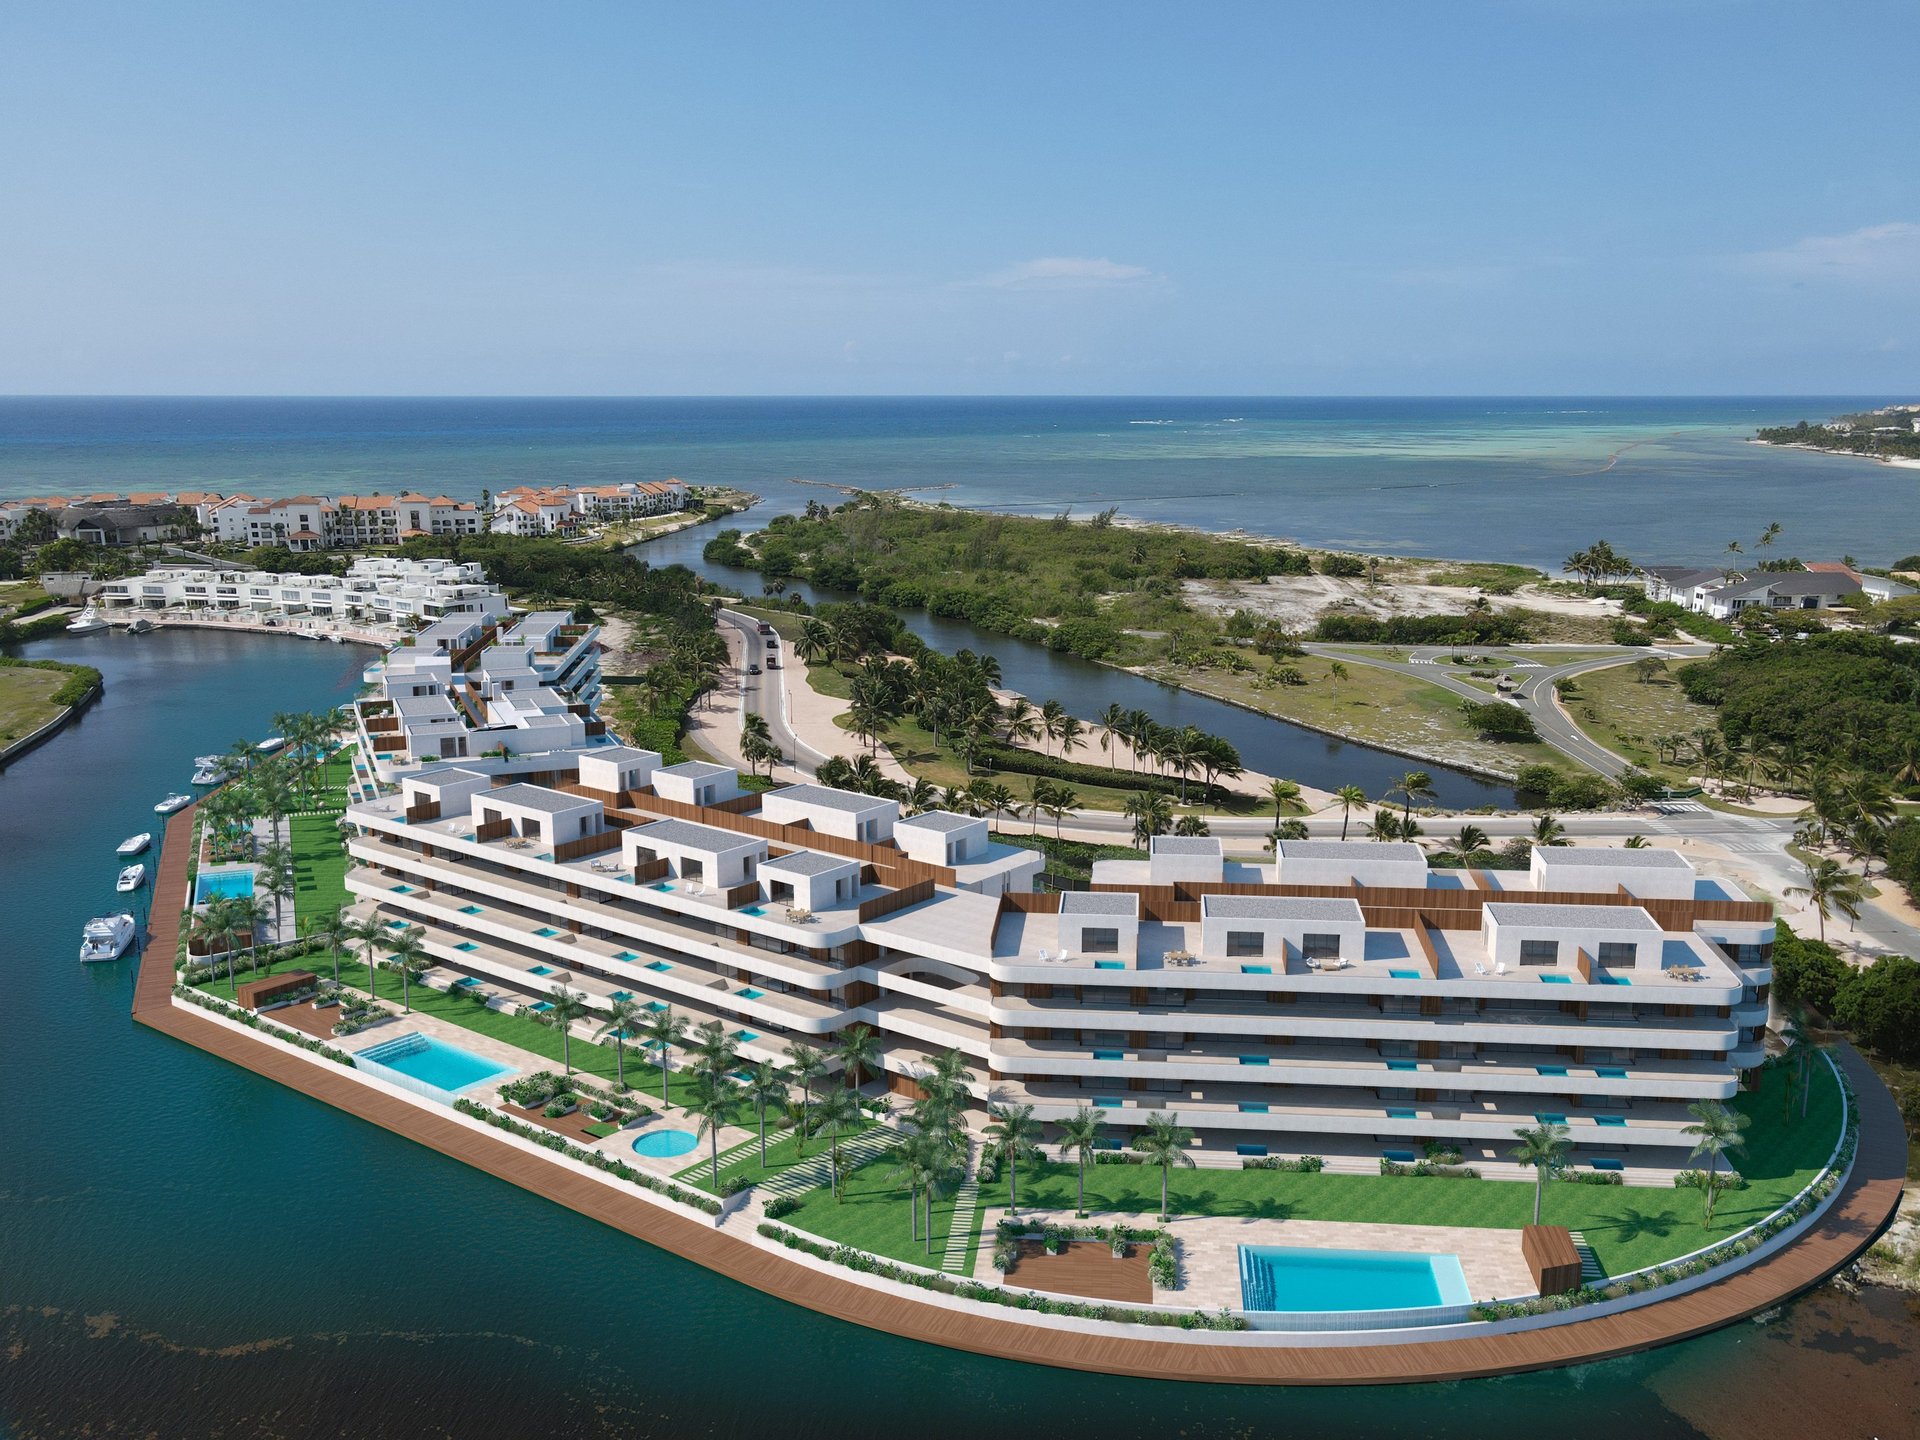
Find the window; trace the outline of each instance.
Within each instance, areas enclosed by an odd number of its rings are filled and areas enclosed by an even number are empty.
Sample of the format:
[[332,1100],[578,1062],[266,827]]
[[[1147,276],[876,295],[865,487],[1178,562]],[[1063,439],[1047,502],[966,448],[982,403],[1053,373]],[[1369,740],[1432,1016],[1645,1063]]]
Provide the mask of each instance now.
[[1523,966],[1550,966],[1557,963],[1559,951],[1559,942],[1550,940],[1522,940],[1520,948],[1519,963]]
[[1119,947],[1119,933],[1117,928],[1105,927],[1088,927],[1082,929],[1080,947],[1084,951],[1091,954],[1117,954]]
[[1637,946],[1630,942],[1601,942],[1597,948],[1597,959],[1602,966],[1632,966],[1635,962],[1637,954]]
[[1226,953],[1229,958],[1238,957],[1259,957],[1264,955],[1264,933],[1256,931],[1228,931],[1226,937]]
[[680,864],[680,874],[682,878],[691,879],[701,879],[704,875],[703,863],[699,860],[691,857],[683,857]]
[[792,903],[795,898],[795,889],[791,884],[774,879],[769,886],[771,900],[777,903]]
[[1340,935],[1307,933],[1302,936],[1301,949],[1303,957],[1309,959],[1323,959],[1340,958]]

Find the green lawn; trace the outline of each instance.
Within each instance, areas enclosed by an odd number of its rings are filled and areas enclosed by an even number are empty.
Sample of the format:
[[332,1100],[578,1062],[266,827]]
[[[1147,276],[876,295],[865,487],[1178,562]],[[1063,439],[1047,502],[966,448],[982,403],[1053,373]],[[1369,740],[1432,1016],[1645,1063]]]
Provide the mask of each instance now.
[[296,917],[303,919],[319,914],[328,909],[348,905],[350,898],[344,884],[348,861],[341,843],[335,819],[331,814],[293,816],[288,822],[295,877],[294,902]]
[[[416,984],[411,987],[413,1010],[533,1053],[559,1072],[562,1068],[562,1040],[558,1031],[529,1017],[488,1010],[473,1000]],[[596,1042],[576,1034],[570,1045],[573,1069],[612,1088],[616,1078],[616,1057],[612,1041]],[[635,1095],[659,1107],[660,1077],[658,1066],[631,1041],[626,1047],[626,1081]],[[401,980],[398,973],[382,970],[377,977],[378,997],[398,1010],[401,1003]],[[366,992],[368,972],[357,956],[342,959],[341,977],[345,985]],[[294,962],[284,962],[287,969],[297,965],[326,978],[332,974],[331,958],[324,951],[311,953]],[[223,999],[228,995],[224,976],[203,981],[198,988]],[[691,1077],[675,1072],[671,1088],[676,1101],[686,1096]],[[749,1120],[752,1110],[742,1102],[741,1117]]]
[[[925,1241],[912,1239],[909,1195],[905,1183],[888,1178],[895,1162],[885,1154],[848,1174],[843,1185],[843,1198],[837,1201],[826,1185],[804,1195],[799,1208],[777,1222],[882,1256],[936,1270],[942,1267],[952,1221],[953,1201],[951,1196],[936,1199],[933,1207],[931,1251]],[[964,1274],[971,1276],[987,1197],[984,1192],[972,1218]]]
[[[722,1181],[734,1175],[749,1175],[758,1182],[805,1160],[815,1160],[828,1149],[825,1139],[817,1135],[808,1138],[803,1154],[797,1141],[791,1137],[776,1143],[770,1139],[767,1149],[767,1166],[762,1170],[757,1157],[758,1133],[757,1115],[751,1102],[744,1099],[734,1123],[754,1134],[754,1156],[747,1164],[731,1171],[722,1166]],[[711,1156],[705,1160],[689,1166],[674,1177],[711,1193]],[[770,1106],[767,1117],[767,1132],[770,1138],[787,1126],[784,1115]],[[872,1122],[864,1121],[846,1134],[848,1139],[870,1127]]]
[[1651,680],[1642,682],[1631,663],[1592,671],[1573,677],[1577,692],[1562,698],[1569,715],[1592,739],[1664,779],[1683,781],[1697,762],[1671,765],[1660,759],[1653,739],[1670,734],[1691,734],[1703,728],[1718,730],[1715,709],[1690,702],[1675,676],[1689,662],[1668,662],[1668,669]]
[[[1695,1251],[1764,1218],[1799,1191],[1823,1166],[1839,1133],[1839,1087],[1823,1063],[1816,1074],[1808,1118],[1782,1122],[1785,1071],[1767,1070],[1759,1091],[1738,1097],[1736,1107],[1754,1117],[1747,1146],[1731,1158],[1748,1181],[1747,1189],[1722,1193],[1712,1231],[1702,1225],[1700,1191],[1549,1183],[1542,1221],[1582,1231],[1611,1275]],[[1170,1188],[1174,1213],[1513,1229],[1532,1221],[1533,1186],[1525,1182],[1203,1169],[1174,1171]],[[1158,1213],[1160,1174],[1147,1167],[1107,1165],[1088,1170],[1087,1201],[1092,1212]],[[1071,1210],[1075,1202],[1075,1167],[1050,1162],[1020,1177],[1021,1206]],[[1005,1203],[1005,1178],[982,1201]]]
[[51,696],[66,683],[69,677],[66,671],[20,666],[0,667],[0,745],[22,738],[58,716],[65,707],[52,703]]

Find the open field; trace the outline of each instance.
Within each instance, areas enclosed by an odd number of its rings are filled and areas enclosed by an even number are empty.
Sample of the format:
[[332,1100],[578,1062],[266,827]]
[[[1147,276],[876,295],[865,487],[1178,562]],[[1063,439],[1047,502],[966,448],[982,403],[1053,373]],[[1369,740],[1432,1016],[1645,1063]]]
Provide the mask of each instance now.
[[1265,669],[1240,674],[1217,668],[1148,673],[1158,679],[1375,746],[1510,775],[1526,764],[1547,763],[1566,768],[1565,758],[1541,743],[1505,744],[1479,739],[1461,717],[1461,697],[1412,676],[1355,663],[1345,665],[1345,678],[1332,679],[1331,660],[1310,655],[1274,662],[1277,671],[1291,667],[1307,683],[1295,685],[1271,681]]
[[1662,763],[1651,741],[1657,736],[1716,728],[1715,710],[1690,701],[1673,675],[1689,662],[1669,662],[1667,671],[1643,683],[1632,663],[1589,672],[1573,678],[1578,693],[1563,696],[1563,705],[1576,724],[1596,742],[1637,763],[1651,773],[1676,780],[1685,779],[1688,766]]
[[0,746],[22,738],[58,716],[67,707],[53,702],[52,697],[69,679],[66,671],[18,666],[0,667]]

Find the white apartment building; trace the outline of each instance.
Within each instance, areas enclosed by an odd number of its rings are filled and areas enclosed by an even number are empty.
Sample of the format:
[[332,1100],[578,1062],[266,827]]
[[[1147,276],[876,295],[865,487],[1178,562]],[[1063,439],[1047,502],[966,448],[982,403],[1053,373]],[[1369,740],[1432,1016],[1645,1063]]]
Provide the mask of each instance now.
[[690,487],[675,478],[663,481],[629,482],[603,486],[515,487],[501,493],[496,499],[492,527],[496,532],[523,535],[551,534],[571,529],[582,523],[616,520],[683,510],[690,504]]
[[349,891],[390,923],[422,925],[434,961],[529,1002],[564,983],[603,1013],[617,996],[727,1026],[751,1060],[779,1060],[795,1039],[821,1045],[856,1023],[878,1032],[887,1087],[909,1096],[932,1056],[957,1047],[976,1075],[975,1100],[1030,1103],[1049,1125],[1090,1104],[1104,1110],[1116,1148],[1154,1114],[1178,1113],[1205,1164],[1311,1153],[1358,1171],[1450,1146],[1491,1173],[1506,1173],[1515,1130],[1546,1120],[1569,1127],[1575,1163],[1658,1185],[1689,1162],[1688,1102],[1728,1098],[1763,1060],[1773,912],[1669,850],[1539,849],[1530,872],[1429,871],[1410,845],[1287,840],[1271,865],[1228,861],[1213,839],[1159,839],[1145,860],[1098,863],[1088,892],[1035,893],[1040,855],[989,840],[985,821],[937,812],[904,818],[893,803],[804,783],[746,797],[721,766],[662,766],[654,753],[612,745],[602,752],[517,756],[426,767],[401,778],[401,794],[351,806]]
[[600,692],[598,626],[575,624],[567,612],[536,612],[501,624],[495,615],[467,614],[445,618],[411,635],[365,671],[365,679],[382,690],[378,698],[355,702],[355,716],[368,773],[389,784],[427,764],[497,754],[531,754],[616,744],[591,709]]
[[307,615],[334,619],[392,623],[411,619],[432,621],[448,615],[503,616],[509,612],[504,592],[487,581],[481,565],[443,560],[412,561],[381,558],[356,561],[344,576],[286,574],[185,565],[157,567],[138,576],[104,582],[94,600],[108,609],[206,610],[263,617]]

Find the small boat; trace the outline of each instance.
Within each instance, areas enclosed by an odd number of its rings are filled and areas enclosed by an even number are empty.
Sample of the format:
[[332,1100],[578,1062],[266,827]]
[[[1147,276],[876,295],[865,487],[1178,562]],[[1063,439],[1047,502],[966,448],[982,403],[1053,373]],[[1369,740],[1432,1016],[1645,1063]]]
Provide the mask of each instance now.
[[116,960],[126,953],[136,937],[136,925],[132,914],[122,913],[90,919],[84,927],[79,959],[88,963]]
[[150,846],[152,837],[150,832],[141,832],[126,839],[116,848],[119,856],[128,857],[140,854]]
[[155,813],[165,815],[170,815],[182,809],[193,802],[193,796],[176,792],[168,795],[154,806]]
[[199,766],[194,772],[191,783],[197,786],[209,786],[219,783],[221,778],[219,772],[212,766]]
[[337,644],[344,643],[341,635],[334,632],[328,632],[324,638],[330,642]]
[[90,605],[83,608],[65,628],[69,634],[82,634],[108,629],[108,622]]
[[208,754],[195,757],[194,762],[196,769],[217,769],[225,756],[221,754]]
[[127,627],[128,633],[138,635],[150,633],[156,629],[152,621],[146,617],[142,616],[133,620]]
[[136,863],[125,867],[120,871],[116,884],[116,890],[120,893],[128,893],[138,890],[146,883],[147,871],[145,863]]
[[286,742],[283,737],[274,736],[257,743],[256,750],[264,754],[271,754],[283,748]]

